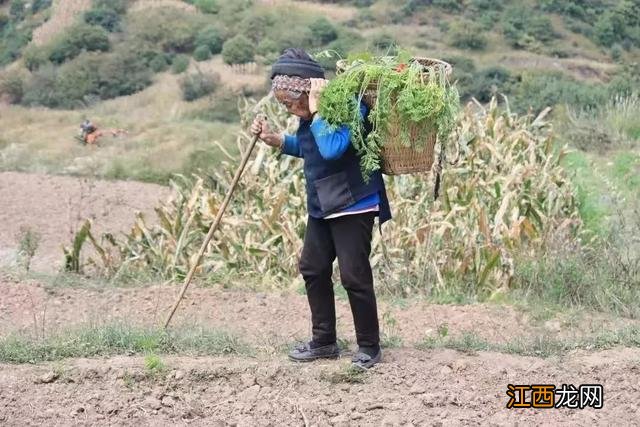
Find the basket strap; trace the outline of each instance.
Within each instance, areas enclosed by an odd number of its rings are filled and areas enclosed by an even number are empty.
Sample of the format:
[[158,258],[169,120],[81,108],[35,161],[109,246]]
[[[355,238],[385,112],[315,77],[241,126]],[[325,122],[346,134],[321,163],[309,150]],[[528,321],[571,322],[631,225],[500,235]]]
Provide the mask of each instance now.
[[438,199],[440,190],[441,180],[441,175],[443,167],[444,159],[445,155],[444,150],[444,145],[441,140],[440,145],[440,152],[438,158],[438,162],[436,166],[435,174],[434,195],[434,201]]

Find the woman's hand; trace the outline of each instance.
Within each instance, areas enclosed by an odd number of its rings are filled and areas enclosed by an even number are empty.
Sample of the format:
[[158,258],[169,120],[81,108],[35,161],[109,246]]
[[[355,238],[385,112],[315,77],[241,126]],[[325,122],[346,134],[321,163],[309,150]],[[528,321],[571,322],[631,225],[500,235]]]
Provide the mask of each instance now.
[[328,81],[324,79],[318,78],[311,78],[310,80],[311,84],[311,88],[309,94],[309,109],[312,114],[318,111],[318,103],[321,91],[327,85]]
[[281,145],[283,140],[283,135],[279,133],[273,132],[270,128],[264,116],[257,116],[254,120],[251,126],[251,133],[258,136],[260,140],[261,140],[270,146],[278,148],[282,146]]

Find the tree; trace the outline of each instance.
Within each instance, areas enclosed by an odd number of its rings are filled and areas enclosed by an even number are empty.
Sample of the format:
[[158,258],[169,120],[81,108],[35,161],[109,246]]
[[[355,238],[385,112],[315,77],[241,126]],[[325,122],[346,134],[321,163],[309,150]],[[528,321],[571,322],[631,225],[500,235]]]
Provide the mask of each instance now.
[[92,9],[86,12],[84,16],[85,22],[91,25],[95,25],[100,26],[104,28],[110,32],[115,32],[120,30],[120,15],[116,11],[112,9],[101,8],[99,9]]
[[218,13],[219,9],[219,7],[216,1],[217,0],[196,0],[194,4],[201,12],[213,14]]
[[88,25],[83,23],[75,25],[68,30],[56,41],[52,47],[49,58],[53,62],[59,64],[77,56],[83,51],[107,51],[110,46],[108,35],[105,29],[101,27]]
[[250,40],[242,34],[240,34],[226,41],[223,46],[222,54],[225,63],[230,64],[242,64],[252,62],[255,54],[254,47]]
[[13,0],[10,6],[9,13],[12,19],[16,21],[22,21],[25,17],[25,12],[26,4],[24,0]]

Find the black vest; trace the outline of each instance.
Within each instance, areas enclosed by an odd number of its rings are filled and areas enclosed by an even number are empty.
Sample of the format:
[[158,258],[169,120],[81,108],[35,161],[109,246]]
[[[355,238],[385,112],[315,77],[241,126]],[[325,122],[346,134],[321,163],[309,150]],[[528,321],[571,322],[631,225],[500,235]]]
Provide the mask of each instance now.
[[320,153],[310,128],[311,120],[300,119],[300,123],[296,135],[303,155],[306,184],[308,213],[315,218],[321,218],[340,211],[353,204],[365,197],[380,193],[380,200],[379,223],[383,223],[391,218],[390,208],[382,175],[379,171],[373,173],[368,183],[365,183],[361,173],[359,158],[352,143],[340,158],[333,160],[324,159]]

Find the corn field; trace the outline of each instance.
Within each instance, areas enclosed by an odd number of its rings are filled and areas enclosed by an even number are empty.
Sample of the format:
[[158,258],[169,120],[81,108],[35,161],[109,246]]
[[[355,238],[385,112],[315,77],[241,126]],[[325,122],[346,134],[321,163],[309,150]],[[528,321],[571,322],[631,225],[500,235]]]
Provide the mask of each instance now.
[[[566,150],[554,149],[551,126],[545,119],[546,111],[537,117],[515,115],[506,108],[498,108],[495,98],[487,107],[472,103],[466,106],[446,151],[447,163],[443,173],[443,185],[439,199],[434,201],[432,175],[385,177],[394,218],[374,237],[372,257],[378,289],[386,294],[405,295],[443,290],[452,282],[465,282],[477,292],[491,292],[508,288],[512,278],[517,255],[541,253],[552,239],[564,238],[577,243],[581,226],[572,185],[559,163]],[[297,275],[297,265],[306,223],[306,199],[301,159],[279,155],[261,143],[248,168],[198,271],[201,277],[223,271],[240,276],[251,276],[285,286]],[[105,235],[98,238],[91,234],[91,224],[87,221],[70,248],[65,250],[68,269],[74,271],[88,270],[108,276],[118,275],[125,271],[145,271],[169,280],[180,280],[188,271],[231,182],[239,158],[227,154],[227,160],[211,171],[205,171],[199,176],[175,176],[172,182],[173,193],[170,199],[155,208],[157,218],[152,221],[137,213],[132,231],[122,236]],[[273,127],[293,131],[296,123],[276,105],[268,102],[263,108]],[[245,100],[242,128],[247,128],[255,104]],[[236,139],[240,150],[248,146],[251,136],[241,131]],[[90,241],[95,255],[82,257],[82,246]]]

